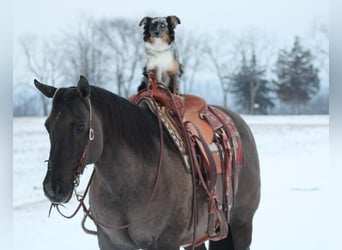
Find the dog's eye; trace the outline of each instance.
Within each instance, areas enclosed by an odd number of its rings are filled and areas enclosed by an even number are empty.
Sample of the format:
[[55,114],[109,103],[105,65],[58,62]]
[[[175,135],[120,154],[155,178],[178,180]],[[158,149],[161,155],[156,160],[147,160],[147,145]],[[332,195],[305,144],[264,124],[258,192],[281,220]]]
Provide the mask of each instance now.
[[160,23],[160,28],[162,28],[162,29],[166,27],[166,25],[162,23],[161,25]]

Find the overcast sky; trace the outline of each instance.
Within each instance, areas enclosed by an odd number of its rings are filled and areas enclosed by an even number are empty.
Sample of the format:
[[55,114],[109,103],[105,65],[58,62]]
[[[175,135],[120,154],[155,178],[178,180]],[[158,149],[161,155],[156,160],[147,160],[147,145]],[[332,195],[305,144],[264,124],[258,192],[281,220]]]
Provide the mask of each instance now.
[[177,31],[205,33],[226,30],[235,34],[244,34],[252,29],[266,33],[271,40],[270,46],[277,48],[290,48],[293,44],[295,35],[301,36],[303,42],[311,39],[310,35],[315,19],[328,25],[329,19],[329,0],[208,0],[204,1],[196,0],[171,0],[163,2],[162,0],[69,0],[13,0],[13,34],[14,78],[16,83],[26,75],[25,67],[21,51],[17,42],[19,37],[28,33],[38,34],[42,36],[57,35],[62,31],[67,30],[69,34],[74,28],[77,33],[77,25],[82,17],[94,17],[98,18],[105,17],[122,17],[136,20],[138,26],[139,21],[145,16],[158,16],[177,15],[181,20],[181,25],[177,26]]
[[60,0],[56,1],[38,0],[15,0],[13,3],[13,13],[14,39],[16,39],[22,34],[28,32],[38,33],[44,35],[54,34],[78,21],[81,15],[100,17],[125,17],[136,19],[138,23],[144,15],[166,16],[171,14],[176,15],[180,18],[182,23],[180,29],[202,32],[225,29],[235,32],[242,31],[251,27],[264,30],[273,34],[280,40],[293,40],[293,35],[301,35],[308,33],[315,19],[319,19],[328,22],[329,16],[329,0],[211,0],[202,1],[176,0],[171,0],[167,1],[157,0],[142,0],[138,1],[128,0]]

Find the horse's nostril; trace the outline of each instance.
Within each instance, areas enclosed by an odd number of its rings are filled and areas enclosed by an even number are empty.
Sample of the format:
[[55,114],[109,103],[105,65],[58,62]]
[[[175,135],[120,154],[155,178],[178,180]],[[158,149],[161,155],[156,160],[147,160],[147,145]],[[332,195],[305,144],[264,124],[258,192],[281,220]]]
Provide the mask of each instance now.
[[54,199],[61,195],[62,191],[62,185],[60,182],[60,181],[53,180],[49,174],[44,181],[43,184],[43,189],[46,196],[51,199]]
[[56,193],[53,188],[50,182],[44,182],[43,185],[44,192],[46,196],[50,198],[54,198],[56,195]]
[[59,183],[54,183],[54,185],[49,182],[44,182],[43,188],[44,190],[45,195],[51,202],[56,203],[60,203],[65,202],[63,201],[67,199],[68,194],[65,193],[63,189],[63,185]]

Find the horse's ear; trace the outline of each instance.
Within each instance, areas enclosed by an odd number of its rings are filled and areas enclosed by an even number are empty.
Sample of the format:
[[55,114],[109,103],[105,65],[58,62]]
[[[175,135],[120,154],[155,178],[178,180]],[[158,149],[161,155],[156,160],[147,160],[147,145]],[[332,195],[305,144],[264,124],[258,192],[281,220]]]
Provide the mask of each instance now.
[[146,17],[148,16],[145,17],[140,21],[139,26],[144,26],[153,19],[150,17]]
[[57,89],[58,88],[56,88],[52,86],[47,85],[39,82],[38,80],[34,79],[34,83],[37,89],[43,94],[47,97],[52,98],[54,95]]
[[89,96],[90,94],[90,86],[88,81],[85,77],[81,75],[80,78],[80,79],[77,86],[79,91],[80,91],[82,97],[84,98]]
[[179,18],[177,16],[171,15],[173,16],[167,16],[166,19],[169,24],[171,24],[171,25],[174,29],[178,23],[179,24],[181,23]]

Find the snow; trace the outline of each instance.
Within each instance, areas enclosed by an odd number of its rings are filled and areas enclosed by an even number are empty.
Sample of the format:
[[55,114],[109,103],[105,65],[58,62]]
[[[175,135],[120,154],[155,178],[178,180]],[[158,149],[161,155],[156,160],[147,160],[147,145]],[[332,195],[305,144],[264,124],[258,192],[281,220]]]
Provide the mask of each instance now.
[[[337,249],[341,232],[340,226],[342,222],[337,210],[341,207],[341,199],[337,199],[339,187],[340,176],[334,175],[333,167],[329,165],[329,116],[244,116],[245,120],[249,123],[255,137],[260,157],[262,185],[262,196],[260,206],[255,216],[252,249],[256,250],[309,249]],[[64,219],[54,210],[48,218],[49,203],[43,194],[42,183],[46,169],[44,161],[48,158],[49,150],[49,141],[47,133],[44,128],[44,118],[13,118],[13,162],[14,166],[13,175],[13,246],[15,250],[30,249],[40,250],[81,249],[98,249],[96,237],[84,233],[80,226],[82,211],[72,220]],[[64,210],[68,215],[72,213],[77,204],[74,197]],[[90,165],[80,180],[83,187],[87,181],[92,168]],[[89,227],[94,227],[89,221]]]

